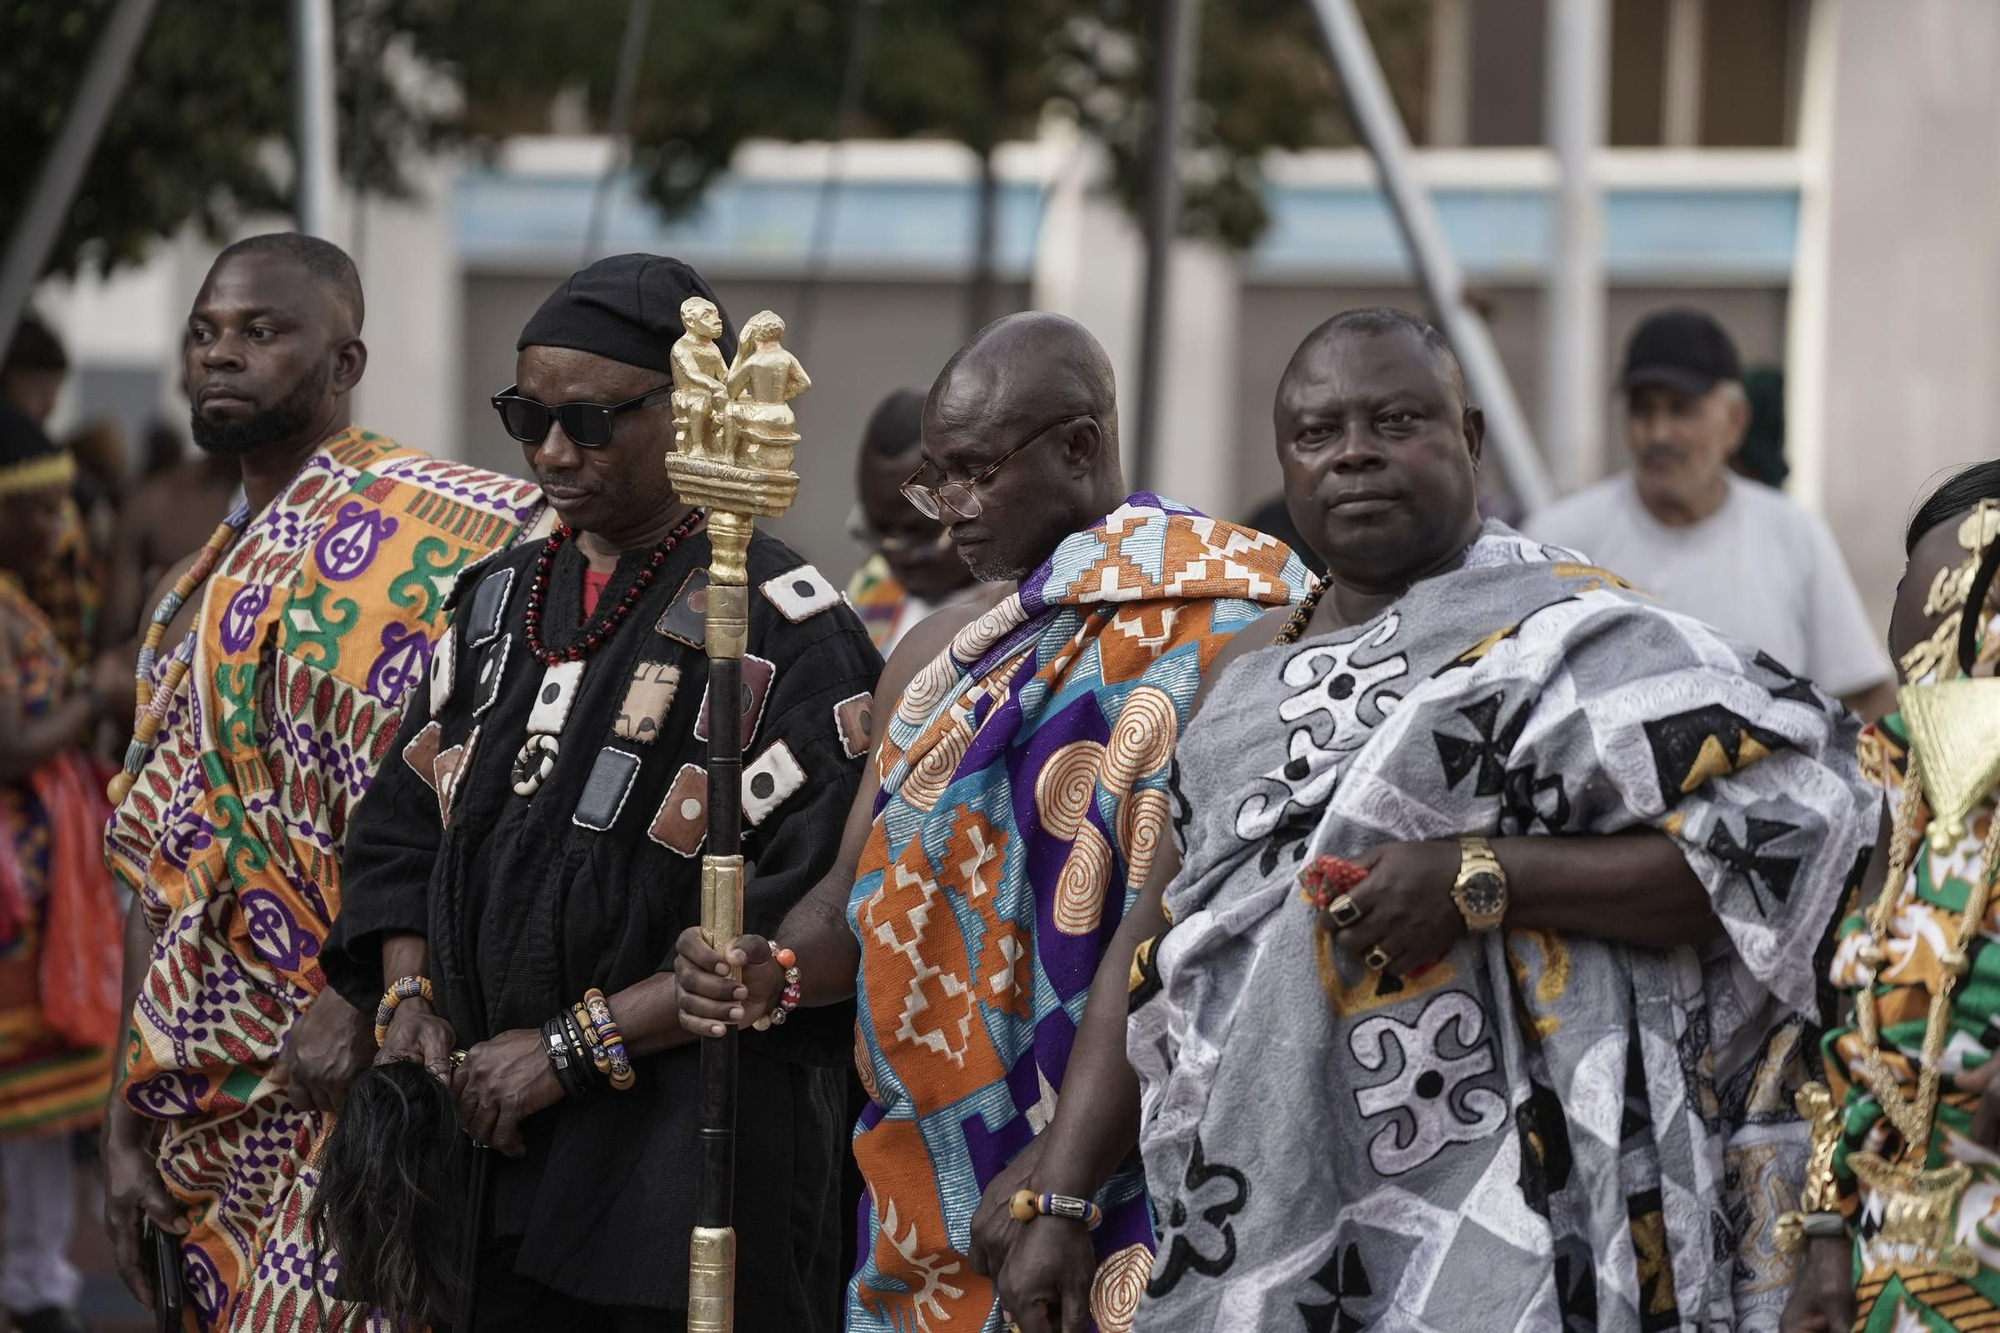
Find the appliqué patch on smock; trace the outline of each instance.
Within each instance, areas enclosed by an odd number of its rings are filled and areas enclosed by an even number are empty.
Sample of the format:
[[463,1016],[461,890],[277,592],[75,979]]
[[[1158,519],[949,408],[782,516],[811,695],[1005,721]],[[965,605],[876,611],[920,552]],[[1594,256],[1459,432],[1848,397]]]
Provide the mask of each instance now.
[[533,733],[526,738],[513,763],[510,776],[514,792],[524,797],[532,797],[552,773],[560,751],[559,742],[555,734]]
[[575,825],[599,831],[608,830],[615,823],[632,788],[641,763],[639,756],[608,746],[600,750],[585,784],[573,816]]
[[706,769],[690,762],[679,770],[648,830],[649,838],[682,856],[691,858],[697,854],[706,837],[706,803],[708,780]]
[[760,585],[763,594],[791,623],[799,623],[836,605],[841,601],[841,593],[811,564],[804,564],[793,570],[766,581]]
[[675,697],[681,673],[678,665],[662,662],[640,662],[636,666],[620,707],[613,731],[618,738],[642,744],[650,744],[655,740]]
[[471,763],[480,729],[475,727],[462,744],[456,745],[438,753],[433,764],[436,780],[433,785],[438,797],[441,825],[448,826],[459,780]]
[[451,627],[447,626],[434,648],[429,668],[429,694],[430,710],[434,716],[448,704],[455,688],[456,650],[456,636]]
[[475,687],[476,698],[471,715],[476,719],[482,716],[496,701],[504,671],[504,664],[511,646],[511,633],[502,637],[482,658]]
[[529,734],[559,735],[578,693],[586,663],[580,660],[557,662],[546,667],[527,724]]
[[705,649],[705,618],[709,573],[705,567],[691,572],[655,626],[656,632],[697,649]]
[[849,758],[859,758],[867,752],[872,738],[872,695],[864,691],[836,703],[833,708],[834,721],[845,753]]
[[480,583],[473,597],[467,619],[469,647],[482,647],[499,636],[506,606],[516,572],[511,568],[504,568],[487,575]]
[[402,755],[405,762],[418,777],[435,791],[437,787],[435,763],[438,756],[442,728],[439,723],[434,720],[429,723],[403,748]]
[[742,807],[746,821],[753,826],[759,824],[803,784],[807,776],[784,740],[778,740],[744,770],[742,782]]
[[[741,746],[747,750],[755,733],[767,695],[775,675],[775,666],[771,661],[747,652],[741,660]],[[709,690],[705,688],[694,732],[695,739],[702,741],[708,740]]]

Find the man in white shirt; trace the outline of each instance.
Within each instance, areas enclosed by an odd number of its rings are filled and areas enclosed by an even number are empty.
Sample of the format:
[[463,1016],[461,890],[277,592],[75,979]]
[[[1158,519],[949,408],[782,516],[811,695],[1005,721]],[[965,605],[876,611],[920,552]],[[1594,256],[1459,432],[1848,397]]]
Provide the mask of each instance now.
[[1684,308],[1659,311],[1643,321],[1628,344],[1622,379],[1633,468],[1531,515],[1523,530],[1537,540],[1576,549],[1677,609],[1753,644],[1870,719],[1894,707],[1893,673],[1878,627],[1871,621],[1825,522],[1773,489],[1734,475],[1728,463],[1743,441],[1750,417],[1737,349],[1722,326],[1704,312]]

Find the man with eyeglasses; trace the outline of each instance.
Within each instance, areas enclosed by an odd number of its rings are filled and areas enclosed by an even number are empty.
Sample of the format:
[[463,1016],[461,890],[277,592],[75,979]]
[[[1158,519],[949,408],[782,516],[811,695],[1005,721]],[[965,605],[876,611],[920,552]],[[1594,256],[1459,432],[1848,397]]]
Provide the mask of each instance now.
[[[394,992],[378,1063],[415,1062],[452,1081],[460,1124],[473,1141],[471,1197],[481,1197],[470,1309],[441,1311],[454,1329],[679,1329],[685,1317],[697,1119],[698,1045],[675,1017],[674,941],[700,919],[701,849],[708,829],[706,601],[711,553],[702,513],[677,497],[662,462],[674,445],[672,358],[688,310],[727,364],[737,345],[707,283],[677,259],[630,254],[598,261],[562,282],[520,333],[515,384],[493,402],[563,524],[549,540],[496,557],[464,580],[450,633],[349,836],[343,907],[323,960],[335,987],[369,1009]],[[870,743],[870,695],[882,662],[837,587],[761,528],[748,547],[749,633],[740,709],[746,922],[768,933],[831,865]],[[852,1008],[834,1006],[746,1038],[741,1048],[735,1219],[746,1257],[737,1294],[738,1328],[830,1333],[839,1327],[841,1229],[836,1203],[845,1144],[844,1071],[852,1057]],[[620,1033],[631,1072],[572,1060],[587,991]]]
[[[945,365],[923,409],[919,466],[901,488],[912,506],[944,523],[966,566],[1002,594],[938,612],[909,634],[893,655],[873,698],[882,725],[832,869],[775,930],[738,938],[724,957],[684,931],[676,972],[682,1023],[699,1036],[856,999],[860,1073],[871,1100],[853,1144],[868,1189],[864,1261],[850,1285],[846,1327],[870,1332],[928,1327],[995,1331],[1003,1320],[989,1276],[1016,1191],[1033,1188],[1038,1136],[1053,1112],[1094,968],[1168,831],[1172,748],[1204,669],[1238,627],[1304,594],[1305,570],[1281,542],[1125,487],[1119,463],[1114,383],[1106,353],[1082,326],[1056,315],[1026,312],[989,325]],[[1090,1201],[1031,1195],[1028,1216],[1093,1218],[1099,1282],[1123,1293],[1150,1265],[1152,1227],[1140,1176],[1122,1174]]]
[[920,511],[901,494],[901,485],[920,465],[921,418],[925,396],[920,390],[895,389],[878,405],[866,424],[859,453],[857,484],[859,500],[850,521],[850,535],[874,552],[851,579],[846,595],[886,658],[909,630],[936,611],[979,595],[980,584],[956,553],[944,523]]

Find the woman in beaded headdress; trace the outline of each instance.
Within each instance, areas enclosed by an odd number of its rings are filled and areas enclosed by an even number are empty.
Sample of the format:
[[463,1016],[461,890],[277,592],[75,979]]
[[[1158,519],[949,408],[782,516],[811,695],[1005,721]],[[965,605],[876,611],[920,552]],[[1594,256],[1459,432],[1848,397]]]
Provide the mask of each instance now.
[[0,1263],[0,1300],[16,1326],[33,1333],[73,1330],[80,1277],[65,1257],[74,1213],[69,1132],[97,1121],[108,1091],[117,1025],[119,912],[97,842],[108,808],[102,798],[105,776],[84,751],[90,731],[107,710],[101,691],[79,680],[49,618],[27,594],[25,585],[45,573],[56,556],[75,462],[29,416],[0,404],[0,1187],[6,1223]]
[[1800,1094],[1800,1108],[1814,1123],[1813,1149],[1799,1211],[1780,1223],[1805,1253],[1785,1329],[1935,1330],[2000,1327],[2000,1077],[2000,903],[1991,892],[2000,845],[1995,786],[2000,780],[2000,622],[1993,595],[2000,558],[2000,462],[1986,462],[1952,476],[1920,506],[1907,532],[1908,565],[1894,607],[1889,640],[1901,674],[1900,708],[1864,733],[1861,759],[1889,795],[1882,834],[1854,902],[1835,928],[1829,978],[1841,996],[1839,1023],[1822,1040],[1831,1091],[1812,1086]]

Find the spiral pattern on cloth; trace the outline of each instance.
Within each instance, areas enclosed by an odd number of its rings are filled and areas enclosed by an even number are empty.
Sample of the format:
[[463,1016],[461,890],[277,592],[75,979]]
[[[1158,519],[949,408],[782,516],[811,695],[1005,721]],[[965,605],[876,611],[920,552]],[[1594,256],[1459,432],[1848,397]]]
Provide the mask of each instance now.
[[1119,809],[1119,834],[1127,864],[1127,886],[1136,889],[1144,886],[1170,817],[1170,799],[1165,791],[1154,788],[1141,791],[1128,797]]
[[1107,885],[1112,865],[1111,848],[1095,825],[1085,822],[1077,831],[1071,850],[1058,875],[1052,915],[1055,926],[1064,934],[1079,936],[1094,932],[1100,923]]
[[1035,801],[1041,825],[1053,837],[1064,840],[1077,837],[1095,800],[1098,774],[1103,766],[1105,751],[1100,743],[1090,740],[1077,740],[1060,747],[1045,762],[1036,778]]
[[1144,1244],[1135,1243],[1109,1255],[1099,1267],[1094,1278],[1089,1299],[1090,1311],[1101,1333],[1130,1333],[1140,1299],[1146,1287],[1155,1258]]
[[1178,729],[1177,713],[1171,697],[1155,687],[1143,686],[1134,689],[1121,705],[1117,722],[1108,743],[1102,782],[1108,791],[1121,798],[1135,783],[1164,767],[1172,755]]
[[917,810],[930,811],[949,784],[957,767],[970,745],[973,733],[963,719],[952,717],[941,722],[942,733],[912,766],[898,793],[901,799]]
[[906,687],[897,705],[896,716],[898,720],[913,725],[921,725],[961,679],[959,670],[948,653],[939,656],[919,670]]
[[978,617],[954,637],[950,653],[969,667],[1027,618],[1018,592]]

